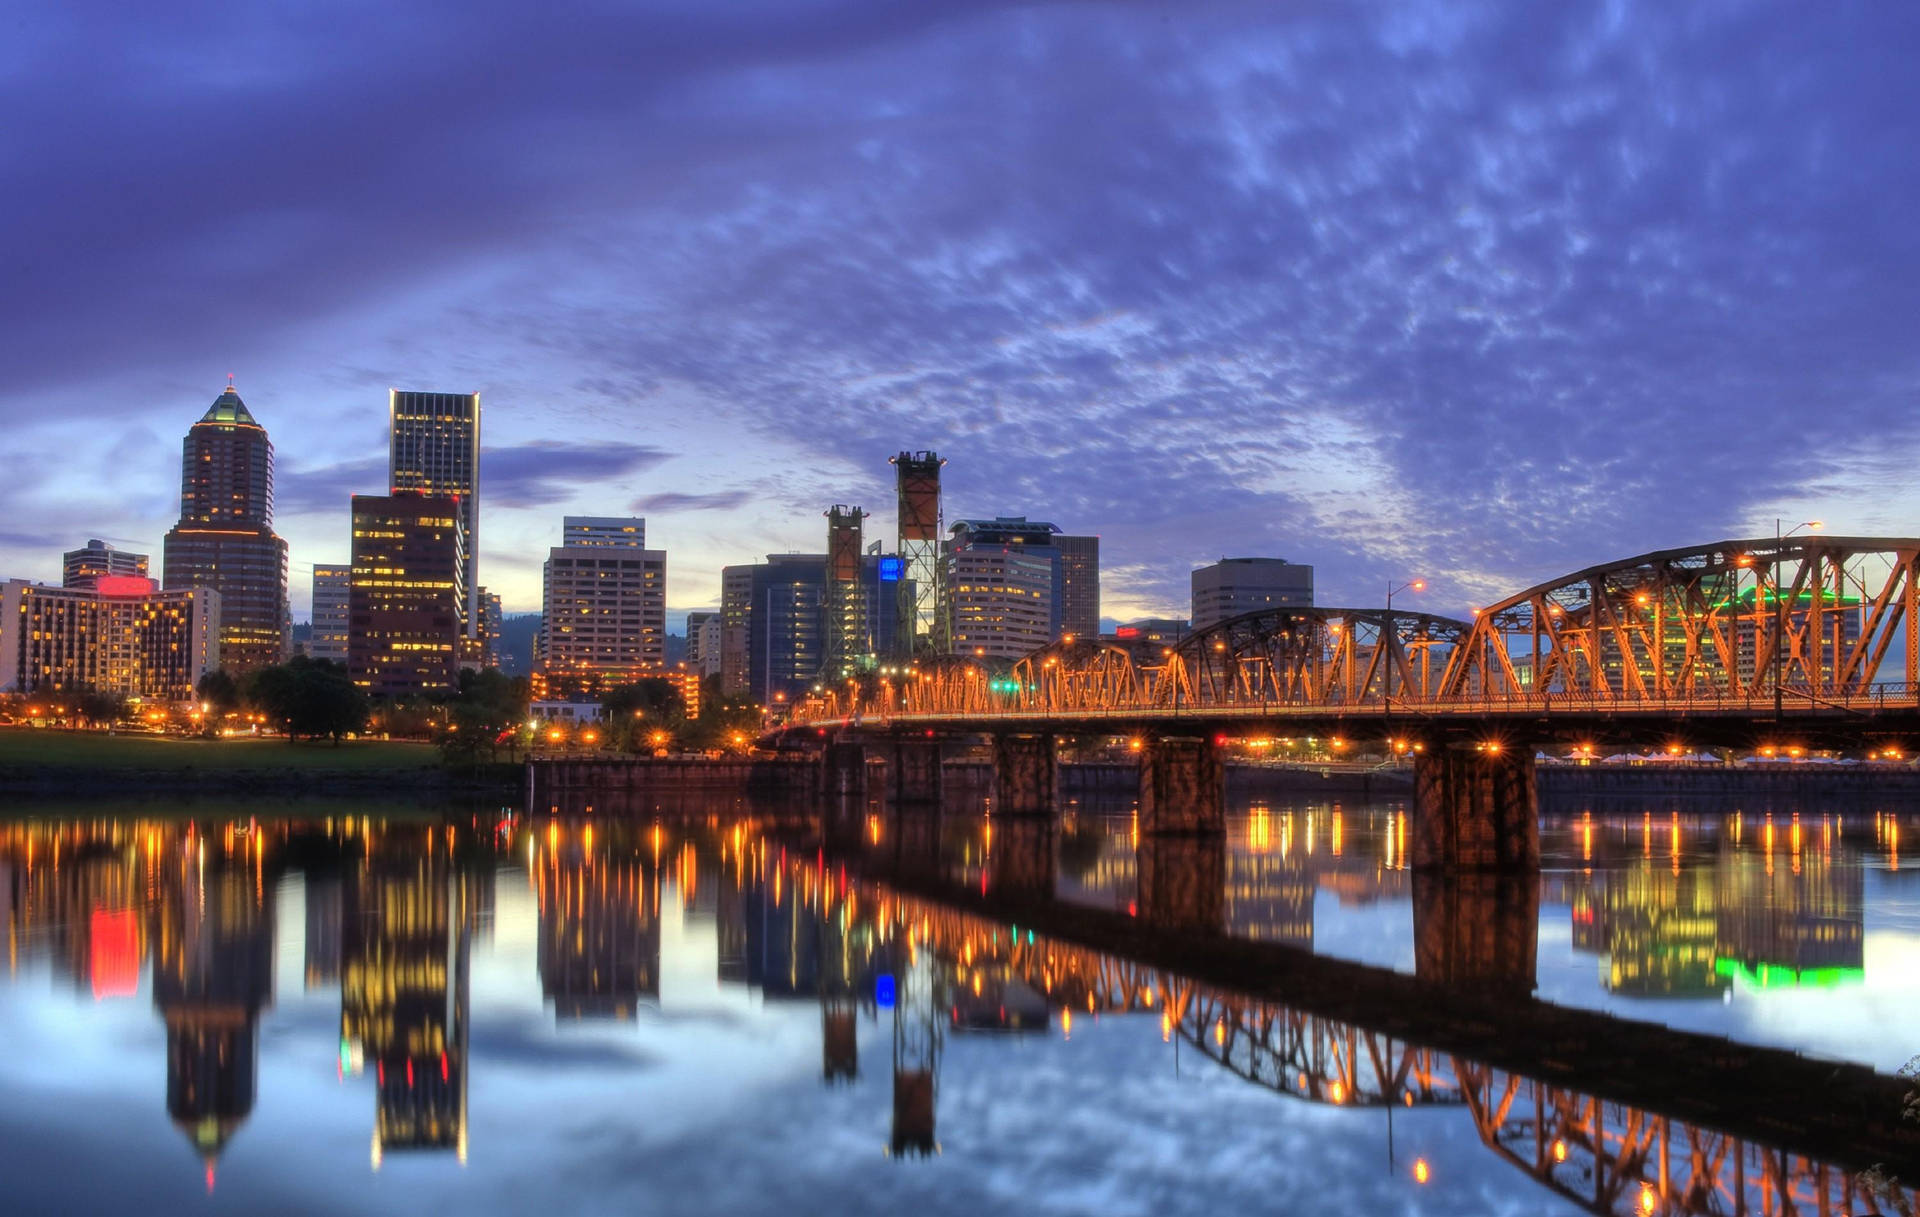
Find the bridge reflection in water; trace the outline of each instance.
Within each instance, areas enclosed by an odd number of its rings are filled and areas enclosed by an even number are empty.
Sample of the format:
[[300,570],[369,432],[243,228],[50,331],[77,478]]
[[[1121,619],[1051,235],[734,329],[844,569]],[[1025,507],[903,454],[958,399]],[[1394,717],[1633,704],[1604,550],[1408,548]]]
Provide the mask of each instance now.
[[[537,917],[536,978],[557,1020],[629,1020],[660,997],[662,901],[715,921],[715,977],[782,1001],[818,1003],[822,1081],[837,1086],[859,1077],[862,1019],[882,1022],[892,1083],[889,1151],[901,1157],[938,1151],[939,1083],[949,1035],[1072,1028],[1076,1018],[1138,1018],[1175,1046],[1295,1101],[1378,1112],[1389,1139],[1395,1110],[1455,1110],[1487,1151],[1570,1203],[1596,1214],[1850,1214],[1876,1211],[1856,1172],[1878,1161],[1911,1179],[1920,1167],[1920,1131],[1897,1120],[1902,1084],[1872,1071],[1543,1003],[1532,998],[1542,883],[1498,876],[1456,882],[1404,871],[1404,818],[1393,813],[1255,809],[1234,840],[1138,837],[1126,819],[1049,821],[848,809],[825,816],[684,815],[662,820],[562,816],[425,826],[351,819],[299,822],[31,822],[0,829],[11,968],[39,952],[97,998],[132,994],[148,962],[167,1035],[167,1110],[211,1168],[255,1106],[259,1023],[272,1000],[273,886],[291,870],[305,872],[306,986],[340,985],[340,1073],[375,1073],[374,1156],[406,1148],[467,1153],[468,977],[473,943],[490,935],[496,876],[522,871]],[[1896,866],[1900,821],[1776,823],[1647,817],[1551,825],[1549,846],[1579,860],[1543,883],[1549,904],[1569,906],[1579,948],[1608,956],[1602,978],[1621,995],[1711,995],[1751,975],[1827,977],[1860,966],[1861,848]],[[1316,892],[1349,902],[1410,898],[1414,923],[1414,976],[1310,954]]]

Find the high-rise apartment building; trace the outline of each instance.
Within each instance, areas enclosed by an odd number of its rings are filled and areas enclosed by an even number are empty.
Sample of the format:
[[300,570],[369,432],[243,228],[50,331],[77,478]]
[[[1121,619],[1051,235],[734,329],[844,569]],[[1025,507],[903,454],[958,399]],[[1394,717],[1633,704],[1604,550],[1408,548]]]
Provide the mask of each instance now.
[[62,587],[92,587],[100,576],[123,576],[146,578],[149,572],[149,555],[123,551],[101,540],[89,539],[84,547],[64,552]]
[[1224,558],[1213,564],[1194,569],[1191,575],[1192,608],[1191,627],[1195,632],[1234,616],[1275,607],[1309,607],[1314,604],[1313,566],[1291,563],[1279,558]]
[[645,523],[639,518],[566,517],[562,534],[567,544],[550,549],[543,576],[542,670],[550,693],[558,686],[573,685],[587,691],[665,668],[666,554],[645,548]]
[[481,408],[479,395],[395,390],[390,390],[390,494],[418,494],[454,501],[461,520],[465,550],[460,630],[466,638],[477,638],[479,629],[478,538]]
[[1056,562],[1009,546],[967,546],[955,546],[947,556],[947,574],[951,597],[954,654],[1014,661],[1049,643],[1054,635],[1054,593]]
[[1098,635],[1100,612],[1099,537],[1065,535],[1057,525],[1020,516],[957,520],[951,527],[948,550],[1001,547],[1048,561],[1052,567],[1051,589],[1052,615],[1048,626],[1050,642],[1066,635],[1088,638]]
[[468,569],[460,501],[410,494],[390,496],[352,496],[352,560],[349,597],[349,672],[355,684],[375,695],[399,696],[448,690],[457,686],[462,633],[461,605],[469,603],[464,580]]
[[135,576],[101,576],[93,587],[54,588],[13,579],[0,583],[0,690],[23,692],[72,692],[90,690],[163,701],[191,701],[201,677],[220,666],[220,607],[218,594],[204,587],[161,592],[151,579]]
[[312,569],[311,638],[308,650],[311,657],[344,665],[348,664],[348,646],[350,611],[351,565],[315,564]]
[[287,596],[287,545],[272,531],[274,450],[265,432],[230,384],[184,437],[180,518],[164,539],[164,588],[171,591],[202,587],[218,592],[220,604],[220,664],[234,675],[284,661],[291,633]]

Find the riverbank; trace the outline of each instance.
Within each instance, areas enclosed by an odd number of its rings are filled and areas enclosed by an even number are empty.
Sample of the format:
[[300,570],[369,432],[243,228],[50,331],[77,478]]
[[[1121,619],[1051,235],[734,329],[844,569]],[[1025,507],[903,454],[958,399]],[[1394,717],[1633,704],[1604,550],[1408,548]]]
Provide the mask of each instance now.
[[432,745],[399,741],[294,742],[276,738],[202,739],[30,729],[0,729],[0,794],[41,798],[199,795],[313,797],[397,796],[432,799],[498,796],[517,800],[524,786],[524,766],[509,764],[449,768]]

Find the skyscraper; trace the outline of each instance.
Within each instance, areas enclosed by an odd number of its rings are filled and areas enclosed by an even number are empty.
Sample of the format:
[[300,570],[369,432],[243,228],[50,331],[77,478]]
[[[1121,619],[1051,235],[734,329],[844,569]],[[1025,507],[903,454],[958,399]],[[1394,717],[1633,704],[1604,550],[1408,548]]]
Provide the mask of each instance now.
[[415,493],[455,501],[462,522],[465,548],[460,632],[470,640],[479,636],[478,534],[481,408],[479,395],[390,390],[390,494]]
[[552,548],[543,569],[542,670],[550,696],[564,685],[577,692],[634,678],[665,667],[665,552],[645,548],[645,520],[637,518],[565,517],[563,529],[564,546]]
[[203,587],[218,592],[220,607],[220,662],[233,675],[281,662],[287,654],[290,626],[287,599],[287,545],[272,531],[273,489],[273,448],[265,432],[230,384],[184,437],[181,515],[164,540],[164,588],[170,591]]
[[467,602],[465,542],[458,501],[417,495],[357,496],[352,497],[352,569],[349,596],[349,671],[354,683],[371,693],[393,696],[449,690],[457,686],[461,640],[460,606]]
[[312,635],[309,651],[311,657],[346,665],[348,661],[348,648],[350,609],[351,565],[315,564],[312,569],[312,602],[311,611]]
[[63,553],[63,587],[71,588],[93,587],[100,576],[126,576],[147,578],[149,568],[149,555],[123,551],[101,540],[89,539],[84,547]]

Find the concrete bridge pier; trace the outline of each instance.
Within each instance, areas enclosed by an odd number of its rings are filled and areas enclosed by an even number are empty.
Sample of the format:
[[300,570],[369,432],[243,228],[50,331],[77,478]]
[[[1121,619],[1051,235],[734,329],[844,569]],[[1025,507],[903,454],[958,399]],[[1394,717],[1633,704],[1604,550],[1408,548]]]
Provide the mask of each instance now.
[[1058,805],[1059,774],[1055,741],[1051,735],[1001,733],[993,736],[994,799],[993,810],[996,815],[1037,815],[1054,813]]
[[859,743],[837,741],[828,744],[821,755],[817,792],[823,794],[864,795],[867,789],[867,749]]
[[1529,996],[1535,989],[1539,906],[1539,880],[1536,875],[1487,873],[1452,875],[1417,871],[1413,876],[1413,904],[1417,978],[1433,983],[1515,997]]
[[988,872],[991,890],[999,895],[1032,900],[1049,900],[1055,895],[1057,827],[1050,816],[1014,816],[989,820]]
[[1213,737],[1161,735],[1147,738],[1142,745],[1139,792],[1140,826],[1143,835],[1224,833],[1225,768]]
[[893,804],[939,804],[943,793],[943,755],[941,741],[930,738],[896,738],[885,745],[884,756],[886,761],[888,786]]
[[1136,851],[1136,914],[1144,924],[1163,929],[1204,933],[1221,933],[1225,925],[1226,856],[1224,835],[1198,834],[1156,836],[1143,833]]
[[1481,748],[1435,748],[1416,757],[1410,860],[1415,870],[1535,872],[1540,868],[1535,763],[1532,748]]

